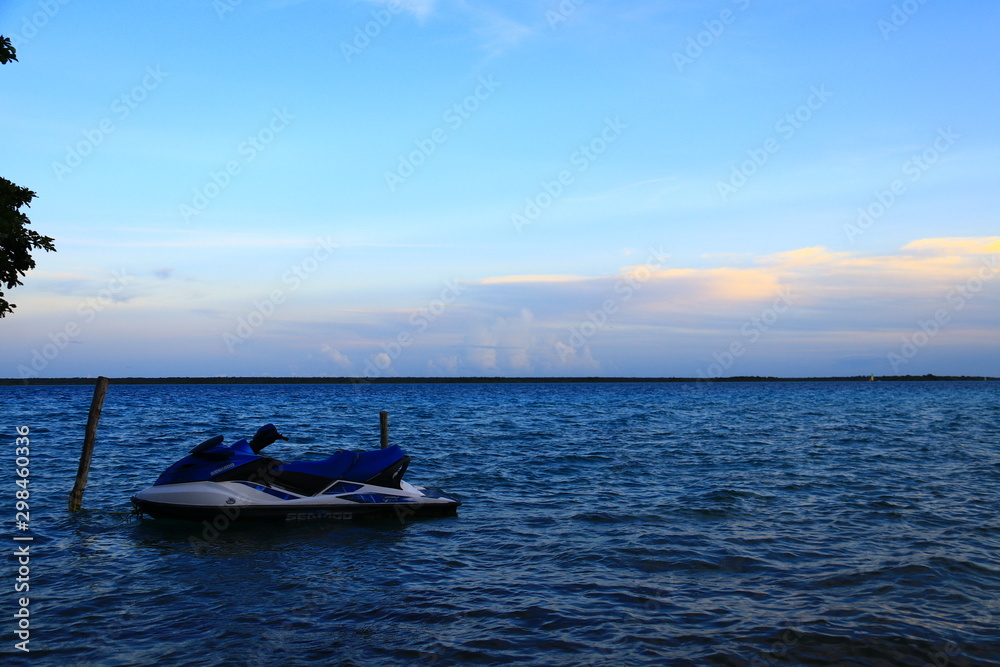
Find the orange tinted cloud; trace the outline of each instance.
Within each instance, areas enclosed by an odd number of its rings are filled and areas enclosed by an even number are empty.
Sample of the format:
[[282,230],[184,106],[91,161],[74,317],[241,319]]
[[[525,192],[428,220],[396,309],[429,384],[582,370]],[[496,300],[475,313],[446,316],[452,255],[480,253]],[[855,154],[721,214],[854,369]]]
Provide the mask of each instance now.
[[902,250],[923,254],[947,255],[984,255],[1000,253],[1000,235],[990,237],[954,237],[921,239],[912,242],[903,247]]

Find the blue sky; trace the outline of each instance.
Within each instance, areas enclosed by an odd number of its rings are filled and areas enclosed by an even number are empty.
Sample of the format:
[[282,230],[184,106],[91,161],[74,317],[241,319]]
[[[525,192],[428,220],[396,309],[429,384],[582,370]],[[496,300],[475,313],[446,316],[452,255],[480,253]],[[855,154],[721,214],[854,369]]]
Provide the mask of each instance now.
[[40,255],[21,287],[6,292],[18,309],[0,322],[0,377],[223,375],[384,376],[668,376],[920,374],[1000,374],[1000,291],[998,30],[1000,9],[995,3],[891,2],[525,2],[230,0],[129,5],[37,0],[0,3],[0,31],[17,46],[19,62],[0,67],[0,175],[39,194],[28,212],[34,229],[55,238],[58,252]]

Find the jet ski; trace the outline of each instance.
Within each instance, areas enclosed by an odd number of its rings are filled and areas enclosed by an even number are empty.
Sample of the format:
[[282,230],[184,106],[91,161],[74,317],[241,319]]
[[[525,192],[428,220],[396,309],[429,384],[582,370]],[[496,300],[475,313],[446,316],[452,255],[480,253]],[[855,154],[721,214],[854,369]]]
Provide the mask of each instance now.
[[152,485],[131,497],[137,512],[158,519],[180,519],[216,522],[250,521],[351,520],[455,515],[462,502],[441,492],[415,486],[401,479],[411,460],[397,445],[371,451],[339,450],[328,458],[316,461],[287,462],[259,454],[261,450],[278,439],[288,440],[270,423],[259,429],[251,441],[243,439],[227,446],[220,434],[196,446],[183,458],[166,469]]

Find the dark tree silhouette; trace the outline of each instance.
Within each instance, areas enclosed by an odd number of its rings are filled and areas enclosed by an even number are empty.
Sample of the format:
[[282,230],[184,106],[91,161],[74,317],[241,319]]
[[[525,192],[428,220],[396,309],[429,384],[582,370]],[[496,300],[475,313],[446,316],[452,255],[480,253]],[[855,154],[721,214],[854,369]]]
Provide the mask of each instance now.
[[[28,207],[36,194],[29,189],[19,186],[0,176],[0,286],[9,289],[21,284],[20,277],[35,266],[35,262],[31,254],[33,250],[40,249],[55,251],[54,240],[27,228],[30,222],[26,214],[19,210],[23,207]],[[0,65],[16,60],[16,51],[9,39],[0,35]],[[0,319],[17,307],[3,298],[4,293],[0,290]]]
[[16,51],[12,45],[10,39],[0,35],[0,64],[5,64],[11,61],[16,61]]

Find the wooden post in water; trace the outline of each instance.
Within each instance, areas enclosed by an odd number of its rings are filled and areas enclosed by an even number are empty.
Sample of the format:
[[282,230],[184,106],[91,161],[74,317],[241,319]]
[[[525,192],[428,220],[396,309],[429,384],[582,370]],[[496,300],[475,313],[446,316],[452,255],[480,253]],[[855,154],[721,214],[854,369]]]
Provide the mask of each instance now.
[[380,411],[380,436],[381,448],[386,448],[389,446],[388,441],[388,411]]
[[69,510],[74,512],[82,508],[82,497],[88,478],[92,454],[96,438],[97,430],[103,404],[109,381],[107,377],[99,376],[96,383],[92,402],[89,413],[84,442],[78,469],[74,486],[69,497]]

